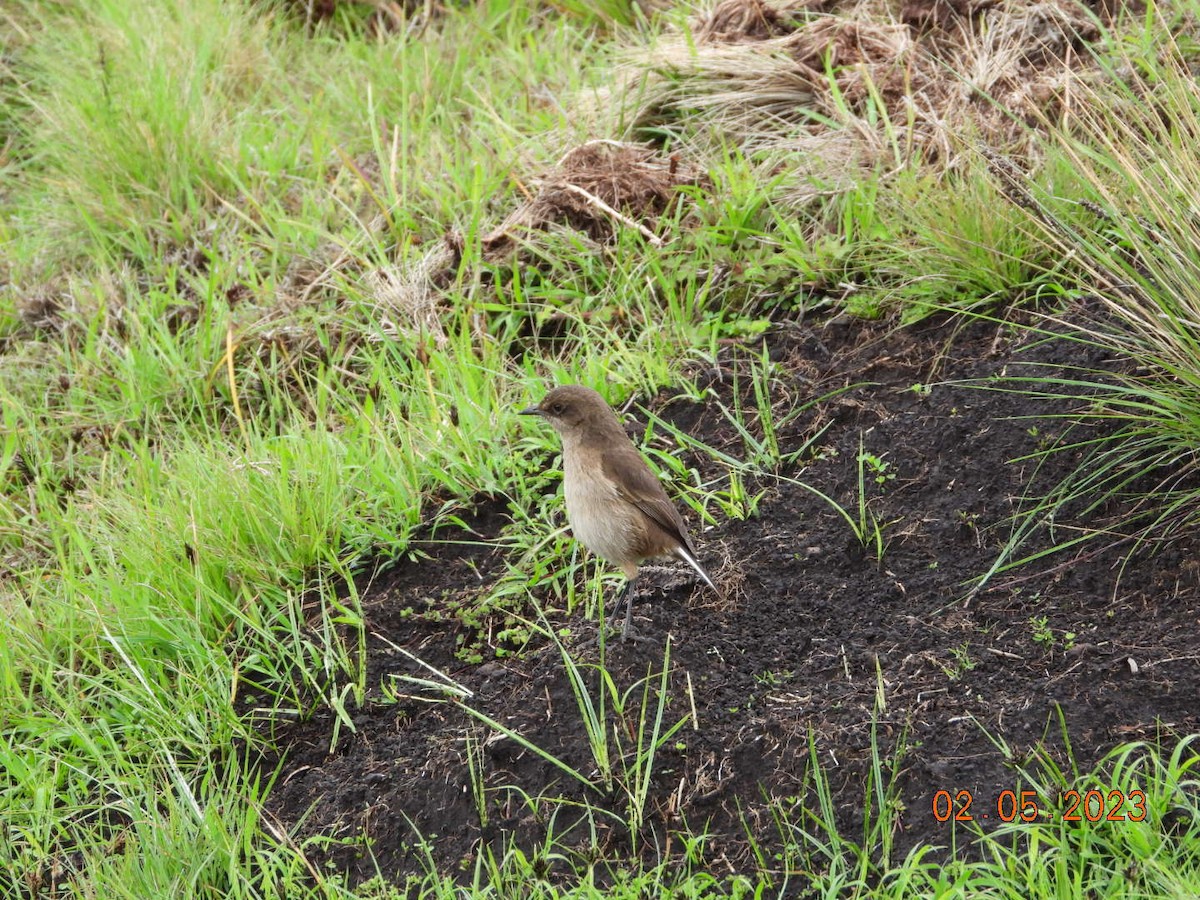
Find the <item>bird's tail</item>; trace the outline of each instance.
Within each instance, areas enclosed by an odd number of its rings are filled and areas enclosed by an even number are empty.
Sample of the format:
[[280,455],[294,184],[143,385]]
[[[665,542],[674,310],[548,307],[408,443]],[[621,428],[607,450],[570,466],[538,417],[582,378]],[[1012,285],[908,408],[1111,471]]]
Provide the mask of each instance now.
[[675,555],[689,565],[711,589],[716,590],[718,589],[700,564],[688,550],[682,547],[675,548]]

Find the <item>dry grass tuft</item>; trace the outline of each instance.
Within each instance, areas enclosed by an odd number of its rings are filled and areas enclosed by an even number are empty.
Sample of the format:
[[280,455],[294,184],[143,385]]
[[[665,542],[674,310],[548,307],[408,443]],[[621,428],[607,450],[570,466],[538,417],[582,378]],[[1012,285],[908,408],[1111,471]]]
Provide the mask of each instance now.
[[792,32],[795,28],[791,9],[772,6],[763,0],[721,0],[706,17],[698,21],[695,26],[696,39],[701,42],[712,43],[733,43],[744,40],[762,40],[782,36]]
[[[723,0],[685,32],[678,30],[627,56],[621,78],[599,105],[611,105],[631,131],[668,131],[694,145],[693,152],[731,140],[748,152],[779,148],[814,153],[813,139],[835,150],[838,162],[872,163],[888,152],[897,165],[914,163],[953,165],[966,144],[983,144],[1016,154],[1029,151],[1032,124],[1052,119],[1064,110],[1072,79],[1092,77],[1096,71],[1086,51],[1103,33],[1095,14],[1072,0],[981,0],[907,0],[898,15],[882,0],[816,3],[811,0]],[[851,136],[855,149],[827,138],[839,130]]]
[[654,243],[660,242],[653,230],[655,221],[667,212],[678,196],[678,187],[702,185],[707,179],[702,169],[682,160],[679,153],[665,158],[648,145],[595,139],[573,149],[542,180],[535,195],[506,218],[504,222],[482,240],[488,258],[501,258],[509,252],[522,234],[545,229],[552,224],[568,226],[599,242],[609,241],[619,228],[635,228]]
[[414,262],[406,266],[390,266],[368,271],[365,279],[376,305],[375,313],[383,333],[392,336],[402,335],[421,338],[428,335],[440,349],[448,340],[442,323],[444,310],[439,299],[452,281],[454,272],[461,260],[462,248],[461,238],[453,232],[435,244]]

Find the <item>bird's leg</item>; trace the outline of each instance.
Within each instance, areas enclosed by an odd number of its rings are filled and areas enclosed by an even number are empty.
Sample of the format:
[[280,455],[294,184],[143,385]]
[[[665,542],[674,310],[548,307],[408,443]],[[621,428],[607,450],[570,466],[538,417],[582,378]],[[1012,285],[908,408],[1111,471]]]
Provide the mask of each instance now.
[[632,619],[633,601],[638,580],[636,576],[627,580],[626,586],[619,597],[608,622],[608,627],[613,628],[620,614],[622,606],[624,606],[624,620],[620,635],[620,641],[652,642],[651,638],[640,635],[633,625]]
[[601,622],[598,636],[579,645],[581,647],[591,646],[597,644],[601,638],[611,632],[616,630],[616,624],[621,615],[624,607],[624,619],[619,635],[620,641],[653,642],[651,638],[640,635],[632,624],[632,607],[634,595],[636,591],[637,574],[635,569],[632,577],[626,572],[626,585],[616,600],[611,614]]
[[627,579],[625,587],[619,595],[607,624],[609,628],[613,628],[621,612],[623,607],[626,611],[625,626],[625,630],[628,630],[631,620],[632,612],[632,594],[636,577],[631,579]]
[[636,633],[633,628],[632,620],[633,600],[633,589],[634,581],[630,581],[627,586],[626,593],[630,595],[625,600],[625,616],[621,636],[622,641],[629,640],[631,635],[636,637]]

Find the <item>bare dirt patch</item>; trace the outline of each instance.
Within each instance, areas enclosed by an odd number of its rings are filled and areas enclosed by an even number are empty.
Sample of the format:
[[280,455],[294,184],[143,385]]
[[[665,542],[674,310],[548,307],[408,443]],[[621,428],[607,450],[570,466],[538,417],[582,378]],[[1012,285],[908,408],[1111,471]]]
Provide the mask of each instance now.
[[[660,752],[648,798],[641,851],[654,858],[680,854],[683,823],[712,832],[704,860],[717,873],[751,868],[749,833],[769,848],[778,844],[770,805],[812,804],[807,788],[811,739],[847,834],[860,827],[873,728],[885,755],[900,753],[898,846],[949,845],[950,830],[930,813],[935,791],[968,789],[985,809],[1004,790],[1021,788],[1013,763],[1040,754],[1064,760],[1057,716],[1067,721],[1075,761],[1086,767],[1120,742],[1164,738],[1200,730],[1200,665],[1195,636],[1200,613],[1195,545],[1181,543],[1135,559],[1120,573],[1118,553],[1049,559],[966,599],[966,585],[994,561],[1017,497],[1064,474],[1077,461],[1061,453],[1034,475],[1034,462],[1018,462],[1063,425],[1019,418],[1048,412],[1047,403],[1016,394],[975,390],[953,381],[1021,374],[1039,360],[1098,367],[1120,364],[1093,348],[1063,340],[1031,342],[1024,332],[990,324],[931,323],[898,331],[839,318],[820,324],[781,323],[765,343],[784,370],[777,395],[821,396],[853,384],[793,422],[780,438],[786,453],[823,428],[819,457],[788,473],[852,507],[860,442],[896,475],[870,487],[887,546],[880,564],[825,502],[794,484],[767,479],[758,517],[721,523],[698,540],[702,560],[732,592],[722,603],[672,574],[650,579],[637,608],[639,628],[659,645],[610,645],[606,666],[623,687],[661,669],[663,643],[672,636],[666,722],[690,721]],[[534,753],[478,724],[454,704],[387,700],[381,687],[393,674],[425,675],[397,646],[447,672],[474,693],[472,705],[589,775],[594,769],[569,683],[554,646],[531,646],[523,656],[466,665],[455,656],[460,633],[433,613],[448,600],[478,598],[505,569],[504,553],[478,536],[497,537],[508,517],[502,503],[482,502],[462,543],[430,542],[428,561],[400,564],[375,578],[364,598],[369,637],[369,698],[330,749],[333,720],[327,713],[274,731],[280,751],[261,763],[282,773],[267,803],[273,815],[303,836],[333,836],[309,853],[359,881],[377,873],[399,882],[424,866],[418,832],[443,872],[467,865],[483,845],[514,837],[527,848],[536,846],[552,824],[521,796],[582,800],[586,790]],[[713,447],[735,451],[739,440],[713,405],[666,397],[653,404],[658,414]],[[627,834],[601,824],[596,835],[567,835],[590,861],[618,861],[631,851]],[[465,755],[468,734],[481,745],[489,815],[482,828]],[[749,356],[732,348],[706,377],[726,401]],[[594,632],[593,622],[558,618],[580,641]],[[589,794],[593,804],[622,812],[623,799]],[[988,734],[1006,741],[1014,756],[1002,755]],[[553,824],[560,834],[570,819],[566,806]],[[689,462],[710,473],[712,462],[699,456]]]

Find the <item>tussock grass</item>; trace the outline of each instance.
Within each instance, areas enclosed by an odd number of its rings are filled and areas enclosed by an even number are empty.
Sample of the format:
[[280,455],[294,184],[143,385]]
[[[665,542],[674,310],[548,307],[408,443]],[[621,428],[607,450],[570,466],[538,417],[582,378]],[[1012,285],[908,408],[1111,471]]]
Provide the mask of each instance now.
[[1000,181],[1021,208],[1039,239],[1083,275],[1079,292],[1093,300],[1093,311],[1067,319],[1051,318],[1050,328],[1107,351],[1113,363],[1100,371],[1051,367],[1022,381],[1028,391],[1071,405],[1074,426],[1050,453],[1079,453],[1081,464],[1070,477],[1030,504],[994,572],[1015,555],[1026,536],[1054,517],[1093,521],[1090,527],[1070,535],[1053,549],[1077,546],[1099,539],[1129,551],[1160,545],[1200,524],[1200,378],[1200,239],[1191,184],[1200,174],[1195,138],[1200,134],[1200,99],[1181,44],[1165,43],[1148,59],[1127,48],[1113,67],[1120,78],[1104,94],[1088,93],[1070,132],[1063,133],[1056,148],[1072,178],[1057,183],[1053,194],[1032,187],[1001,160],[993,161]]

